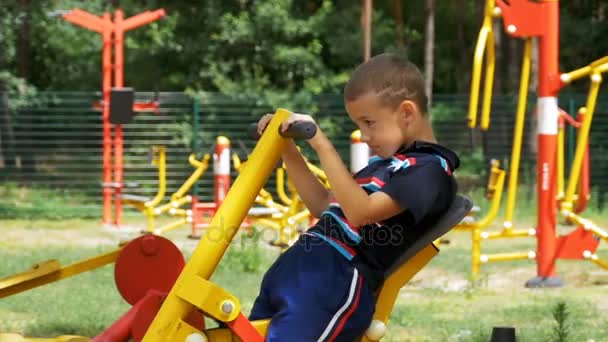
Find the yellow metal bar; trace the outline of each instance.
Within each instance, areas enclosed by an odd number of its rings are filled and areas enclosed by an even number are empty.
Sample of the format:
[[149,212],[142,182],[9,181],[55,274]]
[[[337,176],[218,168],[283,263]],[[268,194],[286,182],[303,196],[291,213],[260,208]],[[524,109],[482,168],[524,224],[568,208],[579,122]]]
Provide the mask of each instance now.
[[[233,342],[240,341],[229,328],[213,328],[204,331],[206,336],[210,342]],[[263,336],[266,336],[267,331],[270,324],[270,319],[251,321],[252,326]]]
[[210,158],[210,154],[206,153],[203,157],[202,161],[198,161],[195,154],[191,154],[188,160],[190,164],[197,168],[194,172],[171,197],[171,200],[174,201],[178,199],[183,197],[190,189],[202,176],[208,168]]
[[[494,0],[487,0],[485,5],[483,22],[478,37],[475,49],[471,82],[471,87],[468,118],[469,120],[469,127],[472,128],[476,127],[477,123],[477,109],[479,98],[479,91],[484,54],[486,50],[491,51],[492,55],[490,58],[494,57],[493,45],[494,41],[493,37],[489,38],[493,33],[492,21],[494,8]],[[489,78],[493,78],[494,61],[486,57],[487,61],[492,63],[491,74],[486,72],[486,86],[491,83]],[[484,98],[484,109],[487,103],[491,103],[491,95],[486,88]],[[492,42],[492,46],[488,44]],[[485,97],[489,95],[489,98]]]
[[155,215],[159,215],[168,211],[174,208],[178,208],[184,205],[185,204],[190,203],[192,200],[191,196],[187,196],[181,197],[173,200],[159,207],[155,208],[154,209],[154,213]]
[[63,267],[59,267],[59,263],[53,260],[41,264],[35,265],[28,271],[8,277],[0,279],[0,298],[2,298],[53,282],[57,281],[88,271],[98,268],[115,261],[122,249],[116,249],[116,250]]
[[489,225],[495,218],[500,208],[500,203],[502,198],[502,194],[504,185],[504,181],[506,173],[504,170],[500,169],[498,160],[494,160],[491,171],[490,183],[488,187],[492,190],[492,201],[490,207],[487,214],[482,218],[472,223],[468,223],[460,224],[458,228],[467,228],[476,227],[481,229]]
[[153,146],[153,164],[157,165],[158,169],[158,176],[159,188],[157,193],[155,197],[151,200],[145,203],[145,207],[153,207],[157,205],[161,202],[164,197],[166,190],[166,163],[165,146]]
[[[432,244],[430,244],[409,260],[396,271],[387,278],[379,292],[376,301],[376,308],[374,313],[373,320],[381,322],[385,324],[387,323],[400,290],[403,286],[413,278],[438,252],[437,248]],[[368,337],[363,336],[361,341],[371,341]]]
[[487,254],[483,254],[480,256],[480,260],[482,263],[493,262],[520,260],[535,259],[536,255],[534,251],[530,251],[528,252],[517,252],[507,253]]
[[[557,176],[557,200],[561,202],[564,199],[565,193],[564,179],[565,175],[565,155],[564,157],[565,149],[565,128],[564,119],[560,117],[559,122],[558,132],[557,139]],[[563,113],[559,115],[564,115]]]
[[536,232],[534,228],[529,229],[521,229],[517,230],[513,229],[504,229],[500,231],[492,232],[481,232],[481,239],[493,239],[508,238],[523,237],[534,236]]
[[572,71],[567,73],[562,74],[560,78],[563,82],[568,83],[581,78],[587,76],[592,73],[595,68],[597,72],[601,73],[608,71],[608,56],[605,56],[593,62],[588,65]]
[[285,170],[283,167],[279,167],[276,171],[276,184],[277,194],[282,202],[286,205],[291,205],[292,201],[287,195],[285,192]]
[[87,342],[91,340],[87,337],[72,335],[64,335],[51,338],[30,338],[24,337],[18,334],[10,333],[0,333],[0,342]]
[[582,226],[585,230],[589,230],[602,239],[608,242],[608,233],[600,228],[591,221],[580,216],[571,211],[562,210],[562,214],[565,218],[574,223],[580,226]]
[[234,169],[238,171],[239,172],[241,172],[242,164],[240,159],[237,153],[233,153],[232,156],[232,160]]
[[599,258],[596,254],[590,253],[588,254],[590,255],[585,255],[585,258],[590,261],[603,268],[607,270],[608,270],[608,262],[604,260]]
[[190,259],[184,268],[143,338],[144,342],[159,341],[173,341],[172,333],[176,332],[176,324],[185,318],[193,308],[192,304],[177,296],[177,289],[182,288],[184,280],[196,275],[204,279],[210,278],[262,187],[267,180],[278,161],[282,150],[289,140],[279,136],[279,126],[290,114],[288,110],[278,109],[252,153],[248,161],[249,166],[243,170],[230,189],[224,201],[214,216],[210,224]]
[[495,40],[493,31],[490,31],[487,41],[487,46],[485,79],[484,84],[484,92],[482,106],[481,119],[481,123],[480,127],[483,131],[487,131],[489,127],[490,123],[490,115],[492,98],[493,90],[493,86],[495,71]]
[[570,175],[568,181],[565,198],[562,204],[562,208],[570,211],[575,200],[575,195],[582,167],[582,164],[586,148],[587,148],[590,129],[595,109],[597,97],[602,80],[601,74],[594,71],[591,75],[591,85],[586,105],[587,110],[582,121],[581,126],[578,131],[575,153],[572,164]]
[[189,223],[188,218],[183,218],[168,224],[160,228],[155,230],[154,233],[158,235],[175,229],[181,226]]
[[254,221],[256,225],[258,224],[262,226],[268,227],[272,229],[277,231],[277,232],[281,229],[281,225],[275,221],[271,219],[267,218],[256,218]]
[[292,225],[300,221],[305,219],[309,219],[310,215],[309,209],[305,208],[304,209],[297,213],[293,215],[288,218],[288,222],[291,226]]
[[374,314],[374,319],[387,322],[398,294],[399,290],[417,274],[438,252],[437,248],[434,245],[430,244],[409,260],[386,279],[378,295],[376,303],[376,310]]
[[507,199],[505,211],[505,219],[503,225],[504,229],[511,229],[513,220],[517,194],[519,169],[521,156],[521,149],[523,136],[529,85],[531,62],[532,41],[530,37],[525,40],[521,74],[515,125],[514,129],[512,151],[509,169],[509,177],[507,195]]

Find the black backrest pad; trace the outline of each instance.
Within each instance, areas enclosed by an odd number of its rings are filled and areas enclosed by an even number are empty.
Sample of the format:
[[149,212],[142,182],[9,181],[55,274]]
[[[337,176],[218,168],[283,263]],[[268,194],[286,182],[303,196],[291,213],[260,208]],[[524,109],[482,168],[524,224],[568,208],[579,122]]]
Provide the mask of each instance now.
[[385,273],[386,278],[403,264],[418,253],[425,247],[448,232],[464,218],[473,206],[473,202],[468,198],[461,195],[457,195],[447,211],[440,217],[433,227],[431,228],[398,258]]

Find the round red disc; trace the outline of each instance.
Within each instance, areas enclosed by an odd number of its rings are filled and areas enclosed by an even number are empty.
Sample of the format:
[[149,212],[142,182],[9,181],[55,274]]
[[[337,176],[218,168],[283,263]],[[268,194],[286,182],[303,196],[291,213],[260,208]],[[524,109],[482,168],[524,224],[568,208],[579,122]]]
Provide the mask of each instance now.
[[179,249],[169,240],[160,236],[150,235],[144,235],[131,241],[123,248],[118,257],[115,264],[115,281],[119,292],[127,302],[133,305],[143,297],[148,290],[156,290],[162,292],[169,292],[179,275],[185,264],[185,260]]

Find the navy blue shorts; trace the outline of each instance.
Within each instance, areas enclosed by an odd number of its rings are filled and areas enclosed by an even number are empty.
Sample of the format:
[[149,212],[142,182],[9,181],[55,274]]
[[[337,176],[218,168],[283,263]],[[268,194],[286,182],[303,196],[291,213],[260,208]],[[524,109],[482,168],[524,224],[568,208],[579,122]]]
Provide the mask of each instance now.
[[375,304],[374,294],[361,275],[344,256],[319,237],[304,233],[295,244],[281,255],[265,274],[258,297],[256,298],[249,320],[254,320],[272,318],[267,334],[266,341],[354,341],[362,336],[372,320]]

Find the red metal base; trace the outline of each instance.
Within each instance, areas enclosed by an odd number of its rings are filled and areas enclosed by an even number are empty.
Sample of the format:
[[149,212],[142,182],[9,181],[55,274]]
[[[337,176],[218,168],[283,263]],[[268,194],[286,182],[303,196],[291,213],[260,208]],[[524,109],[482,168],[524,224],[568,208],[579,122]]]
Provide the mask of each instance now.
[[136,303],[145,296],[148,291],[153,290],[164,292],[169,292],[185,264],[185,260],[179,249],[169,240],[163,237],[152,235],[145,235],[133,240],[126,245],[121,252],[116,261],[115,268],[115,280],[118,290],[124,299],[133,306]]
[[557,240],[556,259],[583,259],[583,251],[589,251],[594,253],[599,244],[599,239],[592,232],[583,230],[583,227],[579,227],[566,236],[560,236]]

